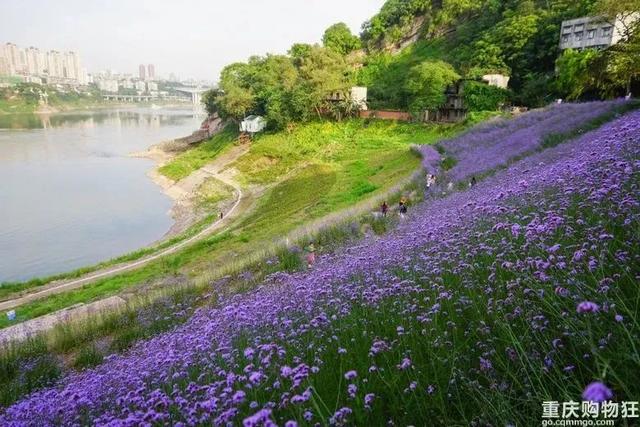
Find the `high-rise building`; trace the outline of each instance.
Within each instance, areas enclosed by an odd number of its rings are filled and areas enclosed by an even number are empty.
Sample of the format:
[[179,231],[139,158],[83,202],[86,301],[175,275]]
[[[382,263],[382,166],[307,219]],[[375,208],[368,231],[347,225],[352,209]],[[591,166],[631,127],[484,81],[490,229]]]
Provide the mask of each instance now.
[[49,82],[67,84],[87,84],[86,72],[82,67],[79,54],[72,51],[62,53],[55,50],[45,52],[36,47],[21,48],[12,43],[0,44],[0,75],[9,75],[22,76],[25,81],[39,82],[45,79]]
[[139,67],[139,77],[141,80],[145,80],[146,78],[146,69],[144,64],[140,64]]
[[61,79],[65,77],[64,64],[64,58],[62,54],[58,51],[54,50],[47,52],[47,58],[48,76]]
[[79,57],[76,52],[71,51],[69,52],[65,52],[63,58],[63,76],[64,78],[77,81],[81,83],[82,79],[82,70]]
[[600,17],[589,16],[568,20],[562,22],[560,37],[560,50],[569,49],[569,48],[579,50],[591,48],[603,49],[616,44],[628,37],[627,30],[629,28],[640,19],[640,13],[636,12],[625,16],[619,16],[611,22]]
[[151,80],[155,80],[155,67],[153,64],[149,64],[148,67],[148,79]]
[[6,45],[0,45],[0,75],[13,75],[14,73],[11,60],[10,59],[8,46]]
[[12,43],[6,43],[4,47],[6,58],[9,65],[10,74],[21,75],[26,74],[26,57],[22,51],[19,47]]
[[37,48],[32,46],[26,50],[26,60],[27,74],[34,76],[40,76],[44,75],[47,67],[46,60],[46,55]]

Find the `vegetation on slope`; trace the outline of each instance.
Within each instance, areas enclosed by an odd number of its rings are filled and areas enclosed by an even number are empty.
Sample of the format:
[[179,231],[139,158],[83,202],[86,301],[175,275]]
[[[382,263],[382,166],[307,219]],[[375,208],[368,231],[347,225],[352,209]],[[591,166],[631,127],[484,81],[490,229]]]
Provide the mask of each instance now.
[[[442,94],[447,85],[459,77],[474,82],[485,74],[499,73],[510,76],[509,91],[493,87],[473,87],[466,97],[467,105],[471,110],[491,108],[495,110],[510,102],[531,107],[542,106],[557,98],[580,99],[600,99],[626,95],[640,79],[640,32],[637,24],[629,25],[621,42],[605,50],[559,51],[560,26],[563,20],[589,15],[601,16],[609,21],[640,9],[639,0],[581,0],[570,2],[566,0],[516,0],[507,2],[491,0],[452,0],[443,2],[428,0],[388,0],[377,15],[365,23],[359,40],[341,23],[330,26],[323,38],[323,46],[294,43],[287,55],[270,55],[250,58],[247,63],[236,63],[225,68],[220,77],[220,91],[207,93],[205,102],[210,112],[217,111],[223,116],[239,119],[248,114],[264,115],[273,129],[282,129],[291,123],[308,121],[323,115],[340,119],[355,112],[349,97],[349,87],[356,83],[369,88],[369,102],[372,107],[416,111],[439,108],[445,97],[423,97],[424,92]],[[328,99],[341,92],[340,101]],[[433,75],[448,77],[434,80]],[[357,50],[360,43],[366,48]]]
[[[287,233],[293,223],[326,211],[327,205],[318,203],[320,195],[332,195],[331,190],[336,187],[336,173],[330,171],[328,164],[315,163],[286,179],[272,189],[253,213],[229,232],[209,239],[137,271],[104,280],[76,291],[58,295],[29,304],[18,309],[18,317],[22,320],[41,315],[78,302],[86,302],[124,291],[132,291],[136,285],[145,284],[142,295],[151,298],[153,280],[163,276],[172,278],[174,284],[181,283],[176,299],[171,298],[171,308],[177,304],[188,312],[202,304],[216,304],[202,299],[197,295],[208,295],[212,285],[217,292],[228,293],[243,291],[257,286],[267,274],[277,271],[290,271],[304,268],[302,254],[296,245],[287,250],[280,249],[255,262],[239,263],[240,256],[269,246],[274,239]],[[0,368],[7,370],[6,378],[1,380],[4,392],[0,394],[0,400],[6,404],[12,402],[23,394],[46,385],[71,366],[81,367],[107,355],[127,348],[138,339],[150,336],[184,321],[188,316],[181,311],[179,316],[173,316],[176,310],[165,306],[169,301],[165,298],[156,303],[139,305],[73,326],[58,326],[47,342],[38,341],[13,348],[0,361]],[[368,214],[356,220],[350,219],[325,228],[314,239],[320,252],[325,253],[334,247],[352,239],[361,238],[367,229],[384,234],[394,219],[376,219]],[[221,274],[231,274],[220,281],[196,281],[200,285],[185,292],[183,274],[210,274],[213,267]],[[333,158],[332,153],[316,147],[315,158]],[[577,131],[573,134],[566,133],[556,138],[555,144],[583,132]],[[258,182],[268,176],[249,171],[247,175]],[[39,360],[47,355],[41,364],[23,364],[25,360]],[[35,380],[26,384],[17,378],[32,376]],[[288,175],[285,168],[274,173],[274,177]],[[342,126],[334,124],[313,124],[334,129]],[[0,316],[0,326],[7,327],[6,316]],[[419,133],[413,128],[413,137],[407,136],[407,141],[417,138]],[[608,114],[592,126],[614,117]],[[60,366],[59,359],[65,360],[66,368]],[[382,122],[378,126],[397,126]],[[238,255],[229,257],[229,251],[233,251]],[[594,128],[588,124],[580,129]],[[167,293],[166,284],[160,287]],[[411,129],[413,125],[401,125]],[[390,198],[391,204],[398,199]],[[57,357],[48,357],[51,352]]]
[[[420,158],[409,149],[412,144],[430,144],[461,131],[472,123],[453,125],[428,125],[356,120],[340,123],[313,123],[300,126],[289,134],[284,132],[262,135],[253,142],[247,154],[239,159],[234,166],[241,172],[239,177],[246,185],[257,184],[267,187],[267,193],[258,201],[249,218],[236,223],[229,229],[149,264],[138,270],[103,279],[75,290],[51,296],[23,305],[17,309],[18,320],[22,321],[41,316],[77,303],[84,303],[126,291],[134,292],[156,286],[162,287],[163,280],[184,282],[223,270],[253,257],[263,249],[270,249],[289,232],[302,224],[382,193],[413,173],[419,166]],[[225,132],[180,155],[161,170],[168,176],[174,178],[183,178],[212,160],[234,141],[235,131],[230,126]],[[4,285],[0,289],[0,298],[7,299],[21,292],[38,288],[50,279]],[[103,264],[101,267],[147,255],[158,248],[143,250]],[[0,328],[11,324],[4,316],[0,316]],[[71,277],[94,270],[94,266],[73,273]],[[194,233],[190,229],[179,240]]]
[[[487,0],[433,2],[429,0],[388,0],[379,13],[363,25],[362,40],[369,48],[370,54],[365,61],[363,72],[366,76],[377,76],[374,80],[365,78],[360,80],[371,85],[373,102],[384,105],[398,106],[400,97],[393,91],[402,92],[403,84],[410,67],[425,61],[440,59],[451,63],[464,78],[474,79],[485,73],[501,73],[511,76],[510,87],[515,102],[530,106],[540,106],[557,97],[575,99],[583,94],[588,98],[619,96],[629,91],[632,79],[637,81],[640,71],[637,64],[639,37],[636,24],[626,29],[629,40],[604,51],[588,50],[579,53],[571,51],[562,52],[558,49],[561,21],[589,15],[603,16],[607,21],[640,9],[640,3],[636,0],[617,1],[609,0],[582,0],[571,2],[564,0],[539,1],[525,0],[502,2]],[[416,23],[420,23],[417,44],[408,46],[398,57],[387,50],[399,45],[406,39]],[[585,59],[581,64],[566,58],[576,56]],[[390,84],[384,79],[391,79],[396,84]],[[569,77],[571,85],[565,84]]]
[[6,88],[0,88],[0,114],[5,113],[35,113],[42,103],[46,98],[48,107],[64,109],[83,108],[102,104],[102,100],[97,91],[79,92],[73,90],[65,91],[61,91],[53,87],[39,85],[31,83],[20,83]]
[[[159,423],[241,423],[253,425],[261,422],[351,425],[422,424],[427,420],[436,425],[529,424],[540,421],[541,401],[633,401],[639,386],[629,374],[638,365],[638,301],[636,289],[638,242],[638,145],[633,143],[640,130],[640,115],[634,113],[566,146],[543,152],[471,189],[420,207],[392,234],[355,245],[322,262],[309,274],[277,275],[246,295],[220,299],[216,307],[200,310],[185,328],[177,328],[155,339],[140,343],[132,353],[109,359],[97,369],[71,376],[60,386],[32,396],[5,412],[4,421],[36,423],[52,419],[59,423],[129,420],[134,423],[152,419]],[[92,364],[98,357],[89,349],[80,360]],[[530,145],[524,137],[516,142],[521,153]],[[213,284],[214,294],[227,283]],[[175,306],[176,317],[184,307]]]

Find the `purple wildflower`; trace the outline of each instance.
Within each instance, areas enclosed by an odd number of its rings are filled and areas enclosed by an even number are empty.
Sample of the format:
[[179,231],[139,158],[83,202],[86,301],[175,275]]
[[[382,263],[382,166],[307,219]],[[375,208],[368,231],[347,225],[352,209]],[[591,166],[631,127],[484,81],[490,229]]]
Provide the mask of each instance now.
[[599,311],[600,307],[596,303],[589,301],[584,301],[580,303],[579,303],[577,307],[577,312],[580,313],[589,313],[593,312],[594,313]]
[[598,403],[609,400],[613,397],[613,392],[602,382],[597,381],[589,384],[584,390],[582,394],[583,401],[584,400]]
[[344,378],[348,380],[351,380],[357,377],[357,372],[354,370],[350,370],[344,374]]

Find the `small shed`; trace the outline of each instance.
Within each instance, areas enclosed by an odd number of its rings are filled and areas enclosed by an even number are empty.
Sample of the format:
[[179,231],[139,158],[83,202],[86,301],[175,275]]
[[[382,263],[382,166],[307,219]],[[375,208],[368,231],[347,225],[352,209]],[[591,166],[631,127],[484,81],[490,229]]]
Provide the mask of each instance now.
[[256,133],[262,131],[266,128],[267,123],[265,119],[261,116],[255,115],[250,115],[243,120],[240,124],[240,132]]
[[505,89],[507,88],[509,83],[510,77],[502,74],[487,74],[482,76],[482,80],[491,86],[494,86]]

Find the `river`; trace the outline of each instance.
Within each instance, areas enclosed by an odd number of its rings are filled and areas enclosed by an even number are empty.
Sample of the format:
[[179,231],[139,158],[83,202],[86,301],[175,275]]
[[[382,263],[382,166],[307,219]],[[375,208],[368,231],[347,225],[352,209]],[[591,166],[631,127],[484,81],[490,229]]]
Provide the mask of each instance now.
[[198,127],[203,118],[189,109],[152,109],[133,108],[74,113],[63,113],[46,116],[24,115],[0,115],[0,282],[21,281],[68,271],[109,259],[135,250],[160,239],[173,224],[169,214],[172,202],[145,174],[154,166],[151,160],[129,157],[128,153],[144,150],[155,143],[189,134]]

